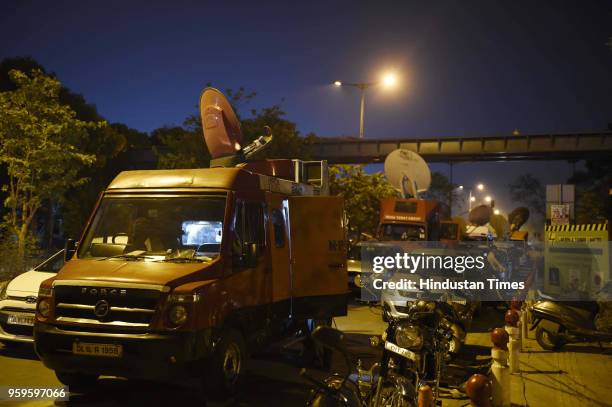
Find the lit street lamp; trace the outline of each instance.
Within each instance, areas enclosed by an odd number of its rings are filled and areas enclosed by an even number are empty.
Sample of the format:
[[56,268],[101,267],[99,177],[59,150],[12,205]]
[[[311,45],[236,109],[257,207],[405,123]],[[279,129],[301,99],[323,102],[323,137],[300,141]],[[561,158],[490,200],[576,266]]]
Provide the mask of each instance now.
[[355,87],[360,89],[361,93],[360,112],[360,123],[359,138],[364,138],[364,120],[365,98],[365,91],[369,88],[377,85],[381,85],[386,88],[391,88],[396,86],[397,82],[397,78],[395,74],[389,73],[384,75],[381,81],[377,82],[363,83],[347,83],[337,80],[333,84],[338,87],[345,86]]
[[[466,188],[462,185],[460,185],[456,188],[461,191],[462,191],[466,189],[469,191],[468,200],[468,212],[471,211],[472,207],[472,203],[476,202],[476,198],[472,193],[472,192],[474,188]],[[475,190],[476,189],[480,191],[483,191],[485,188],[484,184],[480,183],[475,186]],[[489,196],[488,196],[484,199],[488,202],[492,201],[491,200],[491,197]]]

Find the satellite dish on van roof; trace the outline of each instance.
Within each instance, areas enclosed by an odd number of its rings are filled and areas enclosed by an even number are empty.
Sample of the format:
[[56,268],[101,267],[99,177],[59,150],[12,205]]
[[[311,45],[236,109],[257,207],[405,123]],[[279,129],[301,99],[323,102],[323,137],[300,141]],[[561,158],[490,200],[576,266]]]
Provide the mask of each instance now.
[[482,226],[486,224],[490,221],[491,216],[493,215],[493,211],[491,207],[487,205],[479,205],[471,210],[469,214],[469,222],[475,225]]
[[234,155],[240,152],[242,148],[243,137],[239,121],[231,105],[225,96],[218,90],[211,87],[206,87],[201,95],[200,102],[200,111],[205,142],[213,159],[221,157]]
[[270,127],[264,126],[265,134],[255,139],[248,145],[243,147],[243,136],[239,120],[227,98],[218,90],[208,86],[201,94],[200,107],[204,139],[212,158],[210,165],[212,167],[219,166],[230,167],[241,163],[254,156],[269,145],[272,140],[272,132]]
[[417,197],[417,193],[427,191],[431,182],[431,174],[427,164],[421,156],[414,152],[406,149],[397,149],[389,154],[385,159],[384,168],[385,175],[390,183],[405,197]]

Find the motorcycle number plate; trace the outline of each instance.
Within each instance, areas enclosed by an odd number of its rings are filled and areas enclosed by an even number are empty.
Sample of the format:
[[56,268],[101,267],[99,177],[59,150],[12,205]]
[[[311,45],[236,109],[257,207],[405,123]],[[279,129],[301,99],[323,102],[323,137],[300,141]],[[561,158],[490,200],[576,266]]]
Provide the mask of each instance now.
[[415,362],[419,361],[418,360],[418,355],[415,353],[407,349],[398,346],[386,340],[385,345],[385,349],[386,349],[397,354]]
[[556,323],[549,320],[543,320],[539,323],[541,327],[548,332],[555,333],[558,331],[559,326],[560,325]]

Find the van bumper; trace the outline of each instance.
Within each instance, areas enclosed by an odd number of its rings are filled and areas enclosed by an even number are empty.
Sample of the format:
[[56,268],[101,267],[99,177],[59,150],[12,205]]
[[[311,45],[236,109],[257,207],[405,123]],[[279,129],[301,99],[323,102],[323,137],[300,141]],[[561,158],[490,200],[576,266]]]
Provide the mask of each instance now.
[[[156,333],[107,333],[80,331],[66,330],[59,326],[41,323],[36,323],[34,330],[35,350],[45,366],[56,371],[98,375],[104,375],[143,379],[172,378],[178,376],[200,376],[202,363],[196,363],[209,356],[212,349],[211,331]],[[75,341],[99,344],[113,344],[122,346],[122,355],[118,357],[75,355],[72,350]]]

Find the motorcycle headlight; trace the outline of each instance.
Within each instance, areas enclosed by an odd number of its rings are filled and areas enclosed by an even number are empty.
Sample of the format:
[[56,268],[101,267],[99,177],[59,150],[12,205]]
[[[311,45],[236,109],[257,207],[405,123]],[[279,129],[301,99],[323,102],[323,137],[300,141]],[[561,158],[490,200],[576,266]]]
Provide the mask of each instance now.
[[421,348],[423,344],[423,336],[421,331],[418,327],[411,325],[402,325],[396,328],[395,336],[395,340],[398,346],[408,349],[415,349],[417,350]]
[[169,311],[168,316],[169,320],[173,325],[178,326],[182,325],[187,319],[187,309],[183,305],[177,304],[171,307]]

